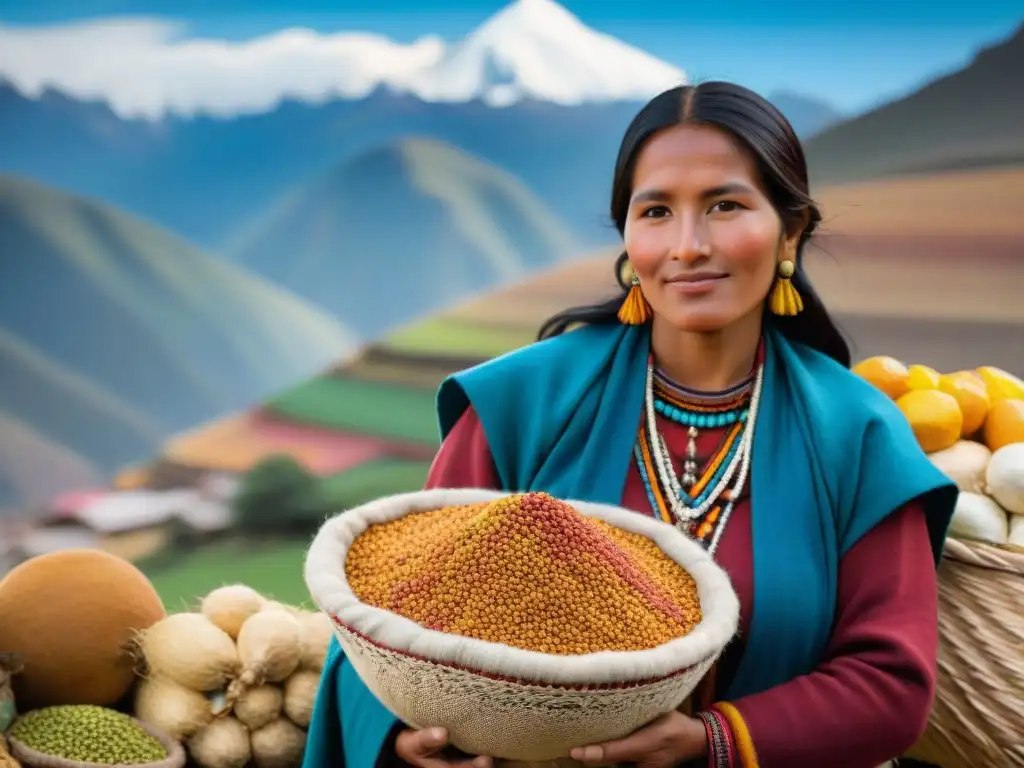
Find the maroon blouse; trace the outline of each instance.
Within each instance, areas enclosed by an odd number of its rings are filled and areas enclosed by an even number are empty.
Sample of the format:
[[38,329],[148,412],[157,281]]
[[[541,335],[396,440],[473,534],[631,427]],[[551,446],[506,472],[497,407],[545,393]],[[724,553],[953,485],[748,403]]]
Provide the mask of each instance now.
[[[840,564],[835,625],[825,656],[816,670],[782,685],[732,702],[746,723],[761,768],[872,768],[902,754],[916,742],[926,726],[934,693],[938,642],[936,576],[923,509],[913,502],[890,515],[849,550]],[[427,488],[501,488],[490,450],[479,416],[470,407],[442,444],[428,476]],[[741,604],[741,630],[718,664],[714,695],[721,698],[742,654],[742,638],[748,626],[754,597],[749,495],[738,500],[714,557],[729,574]],[[647,515],[653,514],[638,469],[631,464],[621,505]],[[686,428],[659,416],[659,428],[675,461],[681,462],[687,442]],[[697,452],[703,456],[721,441],[721,430],[701,430]]]

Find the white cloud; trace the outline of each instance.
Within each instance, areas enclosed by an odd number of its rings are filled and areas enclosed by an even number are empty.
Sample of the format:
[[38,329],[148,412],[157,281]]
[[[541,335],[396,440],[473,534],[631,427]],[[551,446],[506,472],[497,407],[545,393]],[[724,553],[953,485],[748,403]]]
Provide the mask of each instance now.
[[181,25],[157,19],[129,18],[39,27],[0,26],[0,74],[28,96],[35,96],[50,86],[78,98],[105,99],[119,115],[157,118],[168,112],[186,115],[201,113],[224,116],[267,111],[285,97],[315,102],[335,97],[361,98],[380,84],[402,84],[415,72],[428,68],[441,58],[446,47],[438,37],[426,37],[408,46],[371,33],[320,34],[307,29],[288,29],[242,42],[187,38]]
[[333,98],[361,98],[382,84],[430,101],[459,102],[479,98],[494,106],[505,106],[527,97],[566,105],[609,100],[641,100],[686,81],[684,71],[608,35],[590,29],[554,0],[515,0],[450,49],[435,35],[406,46],[374,33],[321,34],[307,29],[288,29],[242,42],[187,37],[182,25],[155,19],[116,19],[59,26],[28,28],[0,27],[0,73],[31,97],[50,86],[75,97],[107,101],[119,115],[157,118],[165,114],[230,116],[269,111],[286,97],[315,103]]

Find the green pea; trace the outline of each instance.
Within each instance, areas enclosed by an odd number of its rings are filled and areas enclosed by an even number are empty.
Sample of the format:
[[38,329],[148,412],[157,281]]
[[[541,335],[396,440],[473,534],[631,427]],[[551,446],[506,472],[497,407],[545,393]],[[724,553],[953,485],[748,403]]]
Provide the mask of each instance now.
[[87,705],[71,705],[50,707],[28,712],[20,717],[11,728],[9,735],[31,748],[44,754],[76,761],[109,764],[142,765],[167,758],[167,750],[152,736],[127,715],[102,707]]

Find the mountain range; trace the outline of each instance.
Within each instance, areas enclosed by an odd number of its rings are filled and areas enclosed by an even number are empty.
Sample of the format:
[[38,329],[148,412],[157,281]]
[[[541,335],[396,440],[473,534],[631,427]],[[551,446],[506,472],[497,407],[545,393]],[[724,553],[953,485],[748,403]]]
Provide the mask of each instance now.
[[980,51],[966,67],[932,81],[906,97],[836,125],[810,139],[806,149],[813,182],[823,185],[910,174],[1024,164],[1024,63],[1024,24],[1006,39]]
[[[259,212],[271,208],[281,195],[380,145],[415,136],[448,143],[513,174],[538,196],[586,246],[606,245],[613,237],[606,214],[615,153],[625,128],[647,97],[686,80],[684,71],[604,34],[594,32],[552,0],[517,0],[452,46],[427,39],[403,47],[380,36],[348,33],[320,39],[289,30],[264,43],[260,56],[235,57],[232,67],[216,64],[223,57],[210,55],[200,78],[191,59],[164,73],[158,62],[125,62],[117,77],[131,79],[133,69],[145,66],[148,74],[143,101],[132,102],[112,83],[108,101],[86,100],[100,85],[88,81],[80,91],[47,89],[47,82],[0,69],[10,82],[0,85],[0,171],[25,175],[64,189],[100,199],[169,228],[194,243],[221,252]],[[842,118],[829,104],[784,92],[775,99],[806,137]],[[300,87],[248,61],[275,60],[272,50],[296,50],[306,51],[308,68],[320,74]],[[282,84],[272,94],[239,81],[244,75]],[[139,93],[137,82],[125,80],[125,94]]]
[[310,300],[339,317],[362,338],[369,339],[487,289],[517,281],[582,253],[569,230],[516,178],[449,145],[430,140],[407,139],[374,148],[285,195],[253,221],[224,251],[232,261]]
[[[391,141],[417,136],[449,143],[516,175],[564,220],[583,241],[595,246],[608,243],[607,204],[615,155],[621,136],[641,104],[630,102],[589,103],[571,107],[529,99],[499,110],[479,100],[465,103],[433,103],[381,89],[358,101],[337,100],[320,106],[292,100],[272,112],[226,120],[214,118],[168,118],[160,122],[121,119],[105,104],[79,102],[51,90],[37,99],[26,98],[9,86],[0,85],[0,170],[29,176],[55,186],[101,199],[170,228],[191,241],[215,250],[223,249],[256,212],[272,204],[282,192],[319,176],[327,169]],[[805,125],[818,128],[836,117],[829,107],[810,108],[800,99],[795,113],[806,116]]]
[[0,177],[0,394],[0,430],[7,436],[32,434],[37,445],[59,445],[101,471],[111,471],[150,449],[170,432],[229,410],[252,404],[353,349],[357,337],[331,314],[238,266],[208,256],[168,232],[103,205],[14,177]]
[[[0,177],[0,390],[0,506],[36,503],[41,496],[81,486],[83,478],[100,478],[135,459],[150,455],[166,436],[212,417],[247,407],[353,351],[356,343],[480,292],[523,278],[580,253],[570,232],[514,177],[447,144],[411,139],[383,146],[341,165],[277,201],[242,232],[226,258],[209,255],[162,228],[107,205],[14,176]],[[50,469],[26,474],[25,463]]]

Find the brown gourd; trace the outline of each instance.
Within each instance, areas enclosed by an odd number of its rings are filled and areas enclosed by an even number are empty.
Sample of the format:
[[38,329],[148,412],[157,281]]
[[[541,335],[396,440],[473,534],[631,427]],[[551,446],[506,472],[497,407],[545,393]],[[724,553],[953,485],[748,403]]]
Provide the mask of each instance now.
[[32,558],[13,569],[0,582],[0,652],[20,653],[24,669],[12,680],[15,697],[21,711],[53,705],[76,704],[111,705],[122,699],[136,678],[137,653],[133,642],[138,633],[165,617],[162,600],[144,574],[130,562],[97,549],[68,549]]

